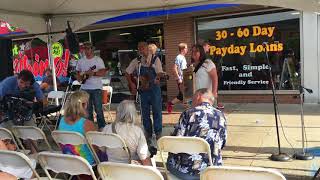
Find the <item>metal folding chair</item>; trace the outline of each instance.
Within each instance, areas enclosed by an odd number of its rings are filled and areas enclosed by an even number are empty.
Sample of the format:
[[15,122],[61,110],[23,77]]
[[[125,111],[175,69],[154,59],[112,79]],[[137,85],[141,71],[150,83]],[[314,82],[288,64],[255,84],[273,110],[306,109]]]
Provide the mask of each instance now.
[[116,163],[110,162],[103,162],[98,165],[98,170],[100,177],[104,180],[114,179],[119,180],[126,180],[134,178],[134,179],[145,180],[162,180],[164,179],[160,172],[156,168],[131,164]]

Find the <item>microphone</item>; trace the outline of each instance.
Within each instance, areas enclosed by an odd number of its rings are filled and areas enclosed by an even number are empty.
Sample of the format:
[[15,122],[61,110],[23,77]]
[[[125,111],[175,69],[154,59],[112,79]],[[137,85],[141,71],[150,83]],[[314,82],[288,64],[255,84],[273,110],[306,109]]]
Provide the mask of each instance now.
[[313,90],[312,89],[304,88],[308,93],[312,94],[313,92]]
[[308,93],[312,94],[313,92],[313,90],[308,88],[306,88],[300,85],[299,87],[300,87],[302,93],[303,91],[303,89],[307,91]]

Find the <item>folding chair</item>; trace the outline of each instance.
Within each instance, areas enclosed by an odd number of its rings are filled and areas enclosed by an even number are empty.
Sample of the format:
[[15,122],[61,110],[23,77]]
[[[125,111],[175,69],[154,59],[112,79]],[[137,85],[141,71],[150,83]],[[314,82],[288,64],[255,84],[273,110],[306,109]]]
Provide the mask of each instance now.
[[48,170],[50,170],[58,174],[61,173],[66,173],[71,175],[70,180],[72,176],[85,174],[85,175],[89,175],[94,179],[92,180],[97,180],[97,179],[91,166],[85,159],[79,156],[63,154],[54,153],[46,152],[40,152],[38,156],[38,160],[41,166],[50,180],[52,178]]
[[107,111],[108,115],[110,116],[110,120],[112,120],[111,111],[110,113],[110,108],[112,100],[113,88],[110,86],[103,86],[103,91],[107,91],[109,96],[108,99],[108,101],[103,103],[103,109]]
[[162,160],[166,175],[167,175],[168,179],[180,179],[168,172],[167,166],[166,165],[166,161],[164,161],[163,151],[177,154],[178,153],[196,154],[203,153],[207,153],[208,155],[209,161],[209,165],[212,166],[212,161],[210,145],[209,146],[208,142],[201,138],[197,137],[191,137],[171,136],[162,136],[158,141],[158,146]]
[[10,140],[14,143],[17,148],[18,151],[22,151],[21,150],[18,145],[14,137],[14,136],[11,131],[5,128],[0,128],[0,140]]
[[[56,122],[58,121],[58,119],[62,105],[55,105],[54,102],[55,99],[59,99],[59,101],[63,101],[63,100],[65,97],[65,92],[61,91],[50,91],[48,95],[48,103],[49,103],[47,107],[44,107],[42,111],[37,113],[37,120],[40,121],[39,125],[38,125],[42,130],[45,126],[46,127],[51,131],[51,129],[49,126],[50,123],[51,125],[51,121],[49,116],[53,116],[53,119],[57,121]],[[57,123],[55,124],[57,125]]]
[[[1,168],[5,169],[6,167],[10,167],[18,169],[23,168],[29,167],[36,178],[40,180],[40,176],[39,175],[33,167],[32,164],[31,160],[24,154],[19,152],[14,151],[0,150],[0,170]],[[23,177],[17,177],[20,178],[25,178]]]
[[31,140],[35,141],[42,140],[45,142],[47,148],[45,149],[52,152],[53,150],[46,137],[46,136],[43,131],[39,128],[32,126],[13,126],[12,130],[19,143],[23,149],[24,151],[25,149],[25,148],[22,143],[20,139],[25,140]]
[[100,177],[104,180],[114,179],[119,180],[137,179],[142,180],[164,180],[164,179],[160,172],[155,168],[147,166],[143,166],[131,164],[116,163],[110,162],[103,162],[98,165],[98,170]]
[[233,179],[242,180],[252,179],[267,180],[284,180],[286,179],[281,173],[274,170],[270,169],[255,167],[239,167],[219,166],[213,166],[205,169],[200,175],[200,179],[203,180],[210,180],[214,179],[225,180],[235,180]]
[[[98,163],[100,163],[100,162],[99,158],[94,148],[94,146],[98,146],[99,148],[103,148],[103,147],[107,148],[107,153],[109,150],[110,149],[117,149],[118,151],[121,150],[128,156],[128,162],[130,165],[131,161],[131,155],[129,150],[125,142],[120,136],[116,134],[112,134],[100,132],[91,131],[86,133],[86,137],[94,156]],[[120,162],[118,161],[112,157],[108,156],[108,161],[115,162]]]
[[[68,144],[76,146],[79,145],[88,145],[88,144],[84,136],[77,132],[66,131],[62,131],[56,130],[57,131],[52,131],[52,136],[54,140],[58,146],[59,148],[61,144],[64,145]],[[93,155],[94,157],[95,162],[99,162],[98,159],[96,159],[94,155]],[[90,148],[88,149],[92,152],[90,153],[94,154]]]

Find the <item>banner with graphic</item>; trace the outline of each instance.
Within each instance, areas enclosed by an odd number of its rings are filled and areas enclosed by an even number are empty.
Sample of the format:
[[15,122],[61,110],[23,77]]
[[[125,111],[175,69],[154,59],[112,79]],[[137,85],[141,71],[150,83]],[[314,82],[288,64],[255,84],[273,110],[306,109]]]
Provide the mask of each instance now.
[[[37,39],[33,41],[32,40],[24,41],[14,41],[12,50],[13,58],[13,65],[14,73],[18,73],[23,70],[26,69],[30,70],[34,75],[37,81],[41,81],[44,77],[45,70],[50,68],[50,64],[48,56],[48,49],[46,44]],[[69,49],[64,49],[63,44],[56,42],[51,45],[51,50],[53,62],[56,70],[56,75],[62,82],[68,80],[69,68],[69,64],[75,64],[71,62],[76,60],[80,57],[77,55],[71,55]]]

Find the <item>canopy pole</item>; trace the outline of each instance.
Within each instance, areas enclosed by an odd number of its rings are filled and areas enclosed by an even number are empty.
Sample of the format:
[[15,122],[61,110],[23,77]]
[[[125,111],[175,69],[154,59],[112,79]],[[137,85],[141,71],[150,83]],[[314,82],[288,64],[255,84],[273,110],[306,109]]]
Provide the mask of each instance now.
[[[57,91],[57,87],[56,74],[54,60],[52,57],[51,47],[52,43],[51,31],[52,29],[51,17],[49,15],[46,19],[47,31],[48,37],[47,35],[48,39],[47,45],[48,51],[48,57],[50,66],[52,71],[53,81],[53,85],[54,91]],[[59,102],[57,97],[55,100],[56,105],[59,105]]]

